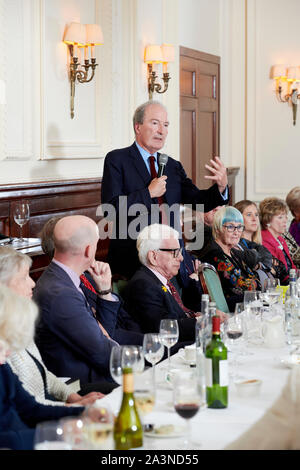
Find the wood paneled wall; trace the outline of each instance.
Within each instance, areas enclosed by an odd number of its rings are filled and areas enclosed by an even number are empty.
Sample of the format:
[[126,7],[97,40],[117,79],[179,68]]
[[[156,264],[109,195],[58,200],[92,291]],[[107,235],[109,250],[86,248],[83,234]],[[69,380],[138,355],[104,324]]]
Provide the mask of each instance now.
[[[101,198],[101,178],[96,179],[89,179],[32,183],[17,185],[0,185],[0,233],[12,236],[19,236],[19,226],[14,222],[12,206],[14,202],[24,199],[28,200],[30,207],[30,221],[23,228],[23,237],[38,237],[43,226],[49,218],[56,216],[62,216],[78,214],[85,215],[98,222],[101,218],[96,215],[97,207],[99,206]],[[99,241],[97,255],[98,259],[105,259],[107,252],[109,239]]]

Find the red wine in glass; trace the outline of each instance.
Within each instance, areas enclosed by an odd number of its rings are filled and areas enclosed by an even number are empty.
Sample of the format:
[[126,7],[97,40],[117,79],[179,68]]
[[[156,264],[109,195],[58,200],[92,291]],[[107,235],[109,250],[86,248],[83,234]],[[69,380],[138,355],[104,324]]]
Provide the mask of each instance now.
[[199,409],[199,404],[195,403],[187,403],[185,404],[178,404],[174,407],[176,411],[182,418],[186,419],[190,419],[195,416]]

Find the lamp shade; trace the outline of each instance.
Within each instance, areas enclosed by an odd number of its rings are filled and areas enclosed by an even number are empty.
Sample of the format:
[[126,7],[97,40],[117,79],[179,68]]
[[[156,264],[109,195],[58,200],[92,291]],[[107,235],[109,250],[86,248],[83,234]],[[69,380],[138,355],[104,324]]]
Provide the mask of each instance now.
[[86,27],[86,45],[102,45],[104,42],[103,34],[101,28],[98,24],[87,24]]
[[162,50],[160,45],[147,45],[145,49],[145,53],[144,62],[147,63],[161,63],[165,60],[163,60]]
[[287,76],[286,65],[276,65],[272,67],[271,76],[272,79],[286,78]]
[[164,62],[174,62],[175,58],[175,53],[174,46],[171,44],[162,44],[161,48]]
[[295,66],[294,66],[287,68],[287,80],[292,82],[293,81],[299,81],[300,79],[300,72],[299,67]]
[[63,41],[68,44],[77,44],[81,46],[85,46],[86,34],[85,25],[78,23],[72,22],[68,27],[65,32],[64,38]]

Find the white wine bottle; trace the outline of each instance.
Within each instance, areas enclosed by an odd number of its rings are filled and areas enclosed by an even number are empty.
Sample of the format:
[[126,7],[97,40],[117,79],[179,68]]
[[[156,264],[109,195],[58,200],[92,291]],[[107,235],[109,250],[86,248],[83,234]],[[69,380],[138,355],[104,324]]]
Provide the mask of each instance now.
[[114,432],[115,450],[127,450],[143,447],[143,431],[142,426],[135,402],[134,395],[134,386],[133,373],[131,368],[123,368],[123,397],[121,407],[118,415],[115,421],[114,428]]

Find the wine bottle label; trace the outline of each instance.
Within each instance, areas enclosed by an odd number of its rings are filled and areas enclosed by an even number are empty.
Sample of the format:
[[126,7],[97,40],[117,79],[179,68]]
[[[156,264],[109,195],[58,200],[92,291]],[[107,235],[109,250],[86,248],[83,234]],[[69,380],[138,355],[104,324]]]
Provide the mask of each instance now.
[[[228,386],[228,361],[226,360],[219,360],[219,385],[222,386]],[[210,358],[205,358],[205,372],[206,386],[208,387],[212,387],[214,383],[213,380],[213,368],[212,359]]]
[[133,374],[123,374],[123,389],[124,393],[133,393],[134,391],[134,385]]

